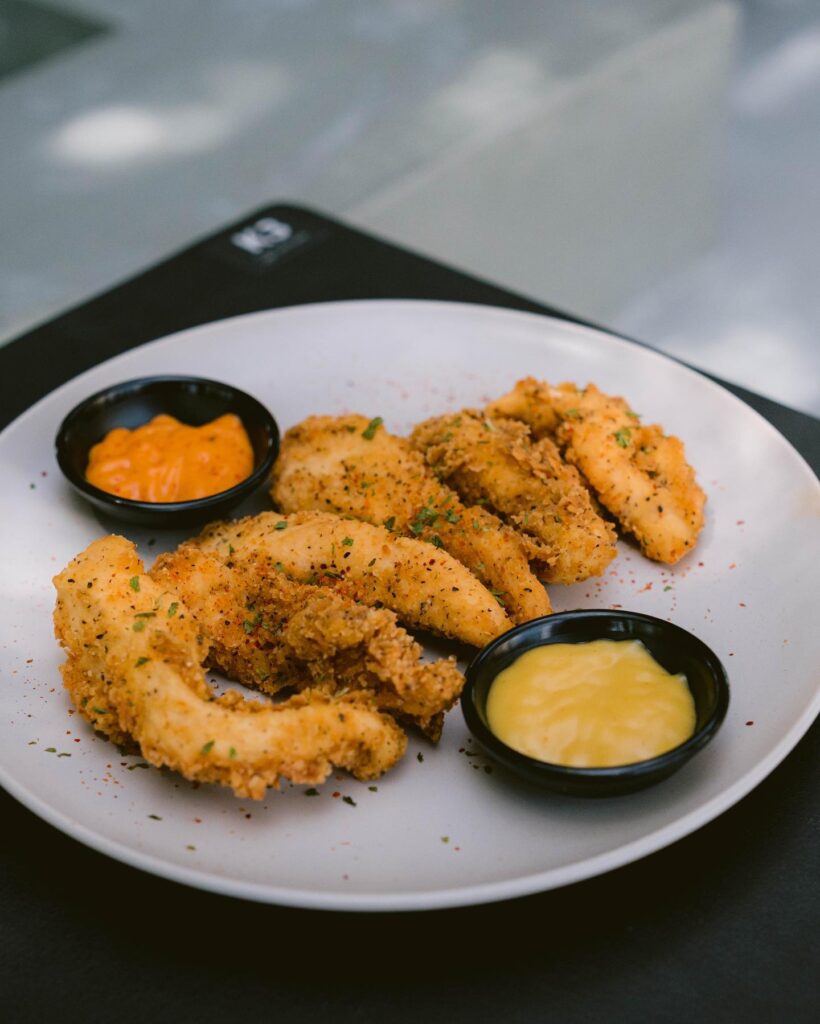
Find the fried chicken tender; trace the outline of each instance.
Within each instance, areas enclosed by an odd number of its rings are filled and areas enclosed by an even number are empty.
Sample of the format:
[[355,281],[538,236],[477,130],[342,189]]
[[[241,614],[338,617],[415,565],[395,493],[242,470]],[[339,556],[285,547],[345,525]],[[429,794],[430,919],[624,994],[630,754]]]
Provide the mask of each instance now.
[[282,776],[298,783],[320,783],[338,765],[362,779],[375,778],[393,765],[404,753],[407,738],[392,718],[371,708],[367,695],[353,694],[335,699],[320,693],[299,695],[275,707],[246,700],[236,692],[215,699],[200,667],[208,649],[198,625],[182,603],[146,575],[134,545],[122,537],[111,536],[95,541],[56,577],[55,634],[69,657],[61,669],[65,685],[82,715],[97,729],[116,739],[132,737],[149,763],[173,768],[191,780],[220,783],[232,789],[237,796],[260,799]]
[[363,604],[391,608],[402,622],[481,647],[512,625],[494,596],[459,562],[448,553],[418,540],[395,536],[388,529],[329,513],[306,512],[287,516],[266,512],[240,520],[209,525],[193,543],[227,561],[241,566],[261,580],[279,577],[282,573],[295,580],[328,586]]
[[397,623],[395,614],[387,609],[372,609],[326,588],[293,582],[281,573],[260,577],[238,564],[228,564],[192,543],[185,543],[172,553],[160,555],[149,573],[156,584],[183,601],[210,642],[209,663],[230,678],[273,695],[286,688],[323,690],[332,693],[347,689],[372,691],[378,708],[408,717],[434,741],[440,736],[444,712],[454,704],[463,686],[463,677],[452,658],[421,663],[422,648]]
[[527,426],[515,420],[492,418],[477,410],[468,410],[429,419],[415,427],[410,440],[425,455],[427,462],[453,486],[465,502],[484,501],[527,539],[530,557],[535,561],[540,578],[552,582],[569,584],[602,574],[616,554],[614,528],[597,513],[576,469],[563,461],[555,445],[547,438],[532,444]]
[[592,383],[582,390],[570,382],[555,386],[529,378],[518,382],[514,390],[487,407],[488,415],[513,417],[527,423],[536,437],[554,436],[566,459],[578,467],[603,506],[611,512],[626,531],[633,533],[646,557],[668,564],[675,564],[694,547],[704,523],[705,494],[697,483],[693,469],[686,461],[683,443],[677,437],[667,436],[659,425],[643,426],[624,398],[605,395]]
[[551,612],[548,595],[529,567],[527,551],[520,538],[493,514],[480,507],[465,507],[457,494],[443,485],[406,438],[398,437],[360,415],[312,416],[286,432],[274,470],[271,494],[277,506],[287,513],[308,510],[331,511],[377,525],[386,525],[395,533],[424,540],[440,546],[469,568],[500,600],[514,622],[523,622]]

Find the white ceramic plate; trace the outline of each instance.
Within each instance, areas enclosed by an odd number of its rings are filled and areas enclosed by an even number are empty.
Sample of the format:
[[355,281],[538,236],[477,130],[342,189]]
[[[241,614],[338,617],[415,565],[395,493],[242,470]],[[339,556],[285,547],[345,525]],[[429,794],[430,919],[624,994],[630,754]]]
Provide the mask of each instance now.
[[[663,356],[583,327],[521,313],[468,305],[389,301],[302,306],[209,324],[141,347],[85,373],[39,402],[0,435],[4,540],[0,656],[0,779],[9,791],[37,814],[84,843],[137,867],[201,888],[263,901],[315,908],[377,910],[445,907],[497,900],[561,886],[633,861],[693,831],[736,802],[770,772],[798,741],[818,711],[818,637],[815,596],[820,488],[806,463],[768,423],[723,389]],[[716,740],[672,779],[639,794],[599,802],[562,798],[528,788],[474,754],[458,708],[448,715],[442,744],[436,749],[413,737],[406,758],[373,788],[344,776],[331,778],[316,797],[287,784],[258,805],[144,766],[140,757],[121,756],[73,714],[57,673],[61,657],[51,632],[52,576],[93,538],[122,527],[102,520],[62,481],[53,456],[53,439],[62,416],[81,399],[108,383],[160,372],[194,373],[227,381],[259,397],[286,428],[310,413],[356,411],[384,417],[388,429],[404,433],[419,418],[498,396],[524,375],[597,384],[604,390],[625,395],[648,423],[658,421],[683,439],[709,497],[707,525],[696,552],[672,570],[649,562],[625,544],[604,580],[550,591],[556,608],[619,606],[670,618],[711,645],[728,669],[733,692],[728,717]],[[182,538],[127,529],[147,559]]]

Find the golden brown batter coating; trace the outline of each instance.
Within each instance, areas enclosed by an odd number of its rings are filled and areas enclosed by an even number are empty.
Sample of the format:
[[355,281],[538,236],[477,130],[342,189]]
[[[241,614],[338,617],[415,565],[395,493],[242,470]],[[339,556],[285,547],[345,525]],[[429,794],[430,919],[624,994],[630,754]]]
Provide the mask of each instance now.
[[69,659],[63,667],[64,682],[81,713],[98,729],[117,739],[131,736],[148,762],[177,770],[188,779],[227,785],[239,796],[262,798],[268,786],[277,786],[280,776],[302,783],[321,783],[335,766],[348,769],[359,778],[374,778],[392,766],[404,752],[407,738],[391,718],[372,709],[367,695],[354,694],[332,699],[321,693],[301,695],[275,707],[247,701],[235,692],[215,700],[200,668],[208,646],[184,605],[145,574],[133,543],[113,535],[94,542],[56,577],[55,632]]
[[527,426],[515,420],[492,418],[476,410],[463,411],[430,419],[416,426],[410,440],[422,451],[431,467],[452,485],[466,502],[485,502],[527,538],[530,553],[542,578],[551,582],[572,583],[602,574],[616,554],[614,530],[596,511],[576,469],[564,463],[555,445],[547,438],[532,444]]
[[422,647],[398,625],[393,611],[369,608],[331,590],[288,580],[283,573],[260,578],[238,564],[228,564],[193,544],[187,542],[173,552],[159,556],[149,575],[164,590],[170,591],[186,605],[210,643],[209,663],[233,679],[273,695],[286,688],[323,690],[329,694],[347,690],[372,691],[378,707],[410,718],[432,738],[439,738],[443,713],[456,702],[464,682],[453,658],[421,663]]
[[594,384],[582,389],[569,382],[554,386],[528,378],[519,382],[512,392],[487,406],[491,415],[505,415],[524,421],[538,438],[553,434],[566,459],[578,467],[600,501],[637,540],[646,557],[669,564],[675,564],[694,547],[704,523],[705,494],[696,482],[694,471],[686,460],[683,443],[677,437],[667,436],[659,425],[643,426],[624,398],[605,395]]
[[297,581],[322,584],[366,605],[391,608],[402,622],[480,647],[512,626],[509,619],[493,595],[463,565],[445,551],[418,540],[397,536],[388,529],[329,513],[300,513],[289,515],[267,512],[232,522],[212,524],[193,543],[223,559],[238,564],[261,579],[275,578],[282,573]]
[[272,495],[277,506],[285,512],[308,510],[331,511],[377,525],[387,525],[395,534],[427,541],[443,548],[466,566],[493,592],[516,623],[551,613],[548,596],[530,569],[527,549],[515,532],[482,507],[466,507],[455,493],[442,483],[407,439],[389,433],[383,426],[360,415],[310,417],[286,432],[274,471]]

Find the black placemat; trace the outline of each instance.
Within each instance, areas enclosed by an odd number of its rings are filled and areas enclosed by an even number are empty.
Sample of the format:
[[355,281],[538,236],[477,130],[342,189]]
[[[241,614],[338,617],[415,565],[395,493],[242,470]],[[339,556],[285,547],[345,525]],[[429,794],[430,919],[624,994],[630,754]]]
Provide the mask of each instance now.
[[[0,847],[0,1009],[4,1020],[121,1021],[411,1021],[633,1021],[813,1021],[818,916],[817,875],[818,744],[816,728],[752,794],[703,829],[637,863],[562,890],[482,907],[411,914],[334,914],[261,906],[193,890],[139,872],[95,853],[49,827],[6,795],[0,798],[4,840]],[[67,378],[119,352],[183,327],[244,312],[298,303],[352,298],[403,297],[475,302],[567,316],[295,206],[277,206],[261,211],[0,349],[0,422],[5,423]],[[815,419],[732,387],[774,423],[816,468],[820,459],[820,427]]]

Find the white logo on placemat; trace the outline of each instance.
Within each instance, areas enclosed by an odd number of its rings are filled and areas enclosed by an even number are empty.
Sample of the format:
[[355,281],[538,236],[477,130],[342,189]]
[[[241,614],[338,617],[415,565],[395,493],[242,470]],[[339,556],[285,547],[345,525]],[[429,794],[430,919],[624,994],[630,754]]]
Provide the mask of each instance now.
[[231,236],[231,242],[236,246],[251,255],[258,256],[289,240],[293,234],[293,228],[285,222],[271,217],[263,217],[250,226],[244,228]]

